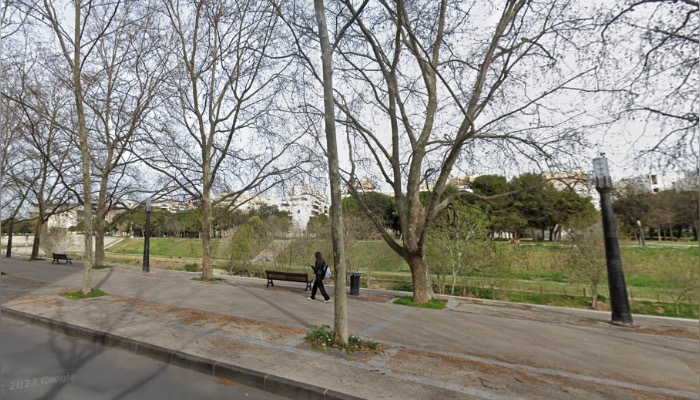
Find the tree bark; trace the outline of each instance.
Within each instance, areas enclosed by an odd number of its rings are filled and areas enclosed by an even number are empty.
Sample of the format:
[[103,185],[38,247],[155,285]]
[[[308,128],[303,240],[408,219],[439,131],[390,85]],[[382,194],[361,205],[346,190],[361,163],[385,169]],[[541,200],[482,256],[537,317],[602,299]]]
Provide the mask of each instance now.
[[98,205],[96,217],[95,238],[94,261],[94,265],[103,265],[105,260],[104,244],[105,232],[105,215],[103,211],[101,204],[100,206],[101,201],[98,200]]
[[30,260],[35,260],[39,258],[40,243],[41,237],[41,233],[43,228],[44,220],[39,216],[36,220],[34,236],[31,255],[30,256]]
[[204,281],[209,281],[213,279],[212,258],[212,248],[211,241],[213,221],[211,206],[211,200],[208,191],[207,191],[202,198],[202,215],[203,221],[201,239],[203,248],[202,259],[202,272],[201,279]]
[[88,143],[81,78],[81,68],[82,64],[81,53],[81,9],[82,5],[80,0],[75,0],[74,54],[72,66],[74,93],[76,105],[76,113],[78,118],[79,138],[82,166],[84,218],[84,250],[83,261],[84,265],[81,292],[87,295],[92,289],[92,277],[91,275],[93,260],[92,198],[91,200],[92,192],[90,168],[91,164]]
[[334,340],[339,343],[348,344],[347,316],[346,277],[344,235],[344,230],[341,202],[341,182],[339,168],[335,120],[335,114],[332,71],[332,54],[333,50],[329,40],[325,16],[324,0],[314,0],[314,7],[318,28],[321,51],[323,78],[324,100],[324,115],[330,186],[331,190],[331,230],[334,258],[334,271],[335,275],[334,282],[335,311],[334,324]]
[[423,256],[414,254],[408,256],[406,260],[412,273],[413,293],[413,301],[416,303],[424,303],[434,298],[435,295],[429,274],[428,266]]
[[598,309],[597,302],[598,293],[597,288],[598,290],[597,285],[592,285],[591,288],[591,305],[594,310],[596,310]]
[[11,258],[12,249],[13,229],[14,217],[10,217],[12,218],[9,218],[7,232],[8,236],[7,243],[6,252],[6,256],[7,258]]

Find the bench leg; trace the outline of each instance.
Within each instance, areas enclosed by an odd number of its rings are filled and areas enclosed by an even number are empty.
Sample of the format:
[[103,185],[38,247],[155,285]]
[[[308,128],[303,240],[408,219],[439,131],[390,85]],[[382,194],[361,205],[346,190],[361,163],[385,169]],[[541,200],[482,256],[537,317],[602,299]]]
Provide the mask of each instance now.
[[307,291],[311,289],[312,288],[311,283],[312,285],[312,281],[307,281],[306,285],[306,289],[305,287],[304,291]]
[[273,286],[274,288],[274,283],[273,283],[272,279],[268,279],[268,284],[267,282],[266,288],[270,286]]

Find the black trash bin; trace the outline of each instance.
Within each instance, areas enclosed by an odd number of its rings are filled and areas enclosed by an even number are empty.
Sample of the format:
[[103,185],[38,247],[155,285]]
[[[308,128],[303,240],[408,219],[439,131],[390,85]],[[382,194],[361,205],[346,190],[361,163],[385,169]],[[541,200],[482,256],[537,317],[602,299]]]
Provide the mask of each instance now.
[[351,272],[349,273],[350,277],[350,294],[353,295],[359,295],[360,281],[361,272]]

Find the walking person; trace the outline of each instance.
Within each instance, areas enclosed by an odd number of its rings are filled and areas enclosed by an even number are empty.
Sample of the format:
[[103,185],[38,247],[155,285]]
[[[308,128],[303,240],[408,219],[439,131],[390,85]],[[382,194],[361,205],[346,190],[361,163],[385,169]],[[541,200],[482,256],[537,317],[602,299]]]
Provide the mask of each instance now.
[[324,302],[328,304],[331,300],[325,289],[323,284],[323,280],[326,276],[326,272],[329,267],[323,258],[321,252],[316,251],[315,256],[315,262],[312,268],[313,268],[315,277],[311,295],[307,300],[315,300],[315,296],[318,289],[321,294],[324,298]]

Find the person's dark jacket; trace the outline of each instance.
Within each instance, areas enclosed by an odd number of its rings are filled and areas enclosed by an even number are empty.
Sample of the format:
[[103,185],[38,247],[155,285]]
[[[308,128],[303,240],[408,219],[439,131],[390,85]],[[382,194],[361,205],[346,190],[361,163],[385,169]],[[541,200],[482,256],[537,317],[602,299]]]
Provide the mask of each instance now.
[[322,280],[325,276],[325,270],[326,264],[325,260],[320,259],[322,260],[316,260],[314,266],[313,265],[314,274],[316,278]]

